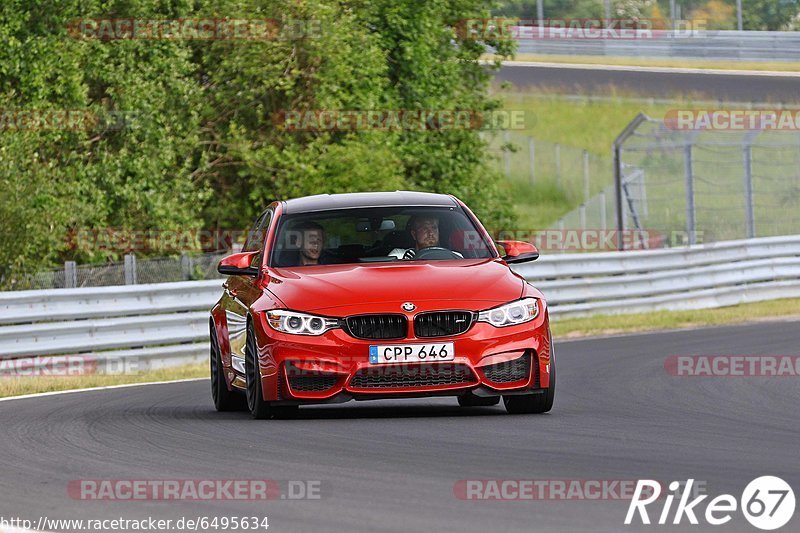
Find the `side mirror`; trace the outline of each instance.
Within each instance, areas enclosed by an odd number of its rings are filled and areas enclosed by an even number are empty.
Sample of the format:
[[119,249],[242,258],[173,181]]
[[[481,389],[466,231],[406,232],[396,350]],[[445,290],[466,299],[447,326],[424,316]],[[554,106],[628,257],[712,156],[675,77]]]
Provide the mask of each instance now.
[[497,242],[505,251],[505,255],[501,258],[509,264],[521,263],[533,261],[539,258],[539,253],[537,248],[533,244],[520,241],[502,240]]
[[259,267],[255,266],[251,266],[253,260],[260,252],[252,251],[254,252],[242,252],[233,254],[225,257],[219,262],[217,270],[220,274],[227,275],[256,276],[259,274]]

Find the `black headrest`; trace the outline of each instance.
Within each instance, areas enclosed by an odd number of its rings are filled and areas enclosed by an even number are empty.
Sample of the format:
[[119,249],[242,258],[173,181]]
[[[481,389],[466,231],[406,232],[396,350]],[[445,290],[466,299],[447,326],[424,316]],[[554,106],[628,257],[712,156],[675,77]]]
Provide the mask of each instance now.
[[410,233],[406,231],[395,230],[386,235],[383,240],[384,246],[392,248],[413,248],[417,245]]

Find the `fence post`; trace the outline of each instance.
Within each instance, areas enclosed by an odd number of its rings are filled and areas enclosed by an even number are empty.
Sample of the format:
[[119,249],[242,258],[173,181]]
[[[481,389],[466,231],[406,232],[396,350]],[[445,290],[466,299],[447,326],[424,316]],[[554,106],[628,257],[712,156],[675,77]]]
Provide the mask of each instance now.
[[535,142],[533,138],[529,136],[529,160],[530,176],[530,180],[531,184],[534,184],[535,176]]
[[77,288],[77,276],[76,261],[65,261],[64,265],[65,277],[65,288]]
[[622,179],[621,142],[615,142],[613,146],[613,158],[615,189],[616,213],[616,223],[618,235],[617,245],[619,251],[624,251],[624,240],[622,236],[624,232],[625,219],[624,210],[622,186]]
[[581,204],[579,208],[580,224],[581,231],[586,229],[586,204]]
[[192,257],[186,253],[182,253],[180,259],[181,269],[182,275],[185,280],[191,280],[192,276],[193,264]]
[[136,259],[136,255],[132,253],[124,255],[124,266],[125,284],[130,285],[137,284]]
[[504,170],[506,176],[510,176],[510,151],[508,147],[510,140],[509,130],[503,130],[504,152]]
[[670,28],[671,30],[675,30],[676,15],[676,0],[670,0],[669,8],[670,10]]
[[743,29],[742,3],[742,0],[737,0],[736,4],[737,16],[737,30],[741,32]]
[[604,190],[599,193],[600,211],[600,216],[601,222],[600,228],[603,232],[607,229],[606,216],[607,218],[606,205],[606,194]]
[[583,167],[584,203],[588,203],[590,197],[589,166],[589,154],[587,150],[583,150]]
[[643,122],[650,120],[648,116],[640,112],[626,127],[614,141],[612,147],[615,189],[616,211],[616,225],[619,233],[618,244],[618,250],[624,251],[624,241],[621,237],[624,230],[625,223],[625,219],[623,197],[623,180],[624,178],[622,170],[622,147],[627,140]]
[[686,228],[690,245],[696,244],[696,237],[695,202],[692,155],[692,144],[690,140],[684,147],[685,194],[686,208]]
[[560,187],[561,169],[561,165],[560,144],[556,142],[555,147],[555,155],[556,177],[556,182]]
[[752,172],[752,145],[748,140],[743,148],[744,168],[744,190],[745,198],[746,226],[747,238],[751,239],[755,237],[755,227],[754,204],[753,195]]

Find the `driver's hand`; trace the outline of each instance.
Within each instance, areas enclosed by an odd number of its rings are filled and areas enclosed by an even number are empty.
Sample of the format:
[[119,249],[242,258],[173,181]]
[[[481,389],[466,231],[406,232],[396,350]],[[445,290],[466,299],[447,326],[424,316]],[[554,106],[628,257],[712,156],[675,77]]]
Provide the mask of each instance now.
[[403,260],[410,260],[414,258],[416,254],[416,252],[412,247],[405,252],[403,256]]

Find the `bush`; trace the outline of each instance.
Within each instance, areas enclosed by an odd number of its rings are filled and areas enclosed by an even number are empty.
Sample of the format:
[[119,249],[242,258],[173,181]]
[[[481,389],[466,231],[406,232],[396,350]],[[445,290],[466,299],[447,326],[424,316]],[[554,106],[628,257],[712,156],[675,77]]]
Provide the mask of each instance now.
[[[151,0],[61,2],[5,0],[0,11],[0,103],[5,110],[54,109],[83,110],[100,115],[124,116],[124,124],[104,123],[86,129],[39,131],[6,127],[0,131],[0,192],[8,201],[1,203],[0,277],[14,270],[38,270],[71,258],[85,263],[119,256],[88,243],[72,243],[67,236],[80,229],[110,227],[131,230],[213,228],[246,228],[269,201],[308,194],[369,190],[417,189],[455,193],[473,206],[490,227],[511,224],[511,211],[499,192],[500,175],[488,169],[486,151],[477,131],[283,131],[272,122],[273,114],[287,110],[420,110],[425,109],[489,111],[500,105],[486,96],[491,71],[477,62],[487,43],[463,39],[453,28],[459,19],[487,17],[490,4],[479,0],[382,0],[345,2],[326,0],[255,2],[236,0],[158,2]],[[79,18],[202,18],[314,20],[322,32],[312,35],[298,33],[272,40],[107,40],[76,38],[68,33],[69,23]],[[511,53],[511,43],[493,43],[501,54]]]

